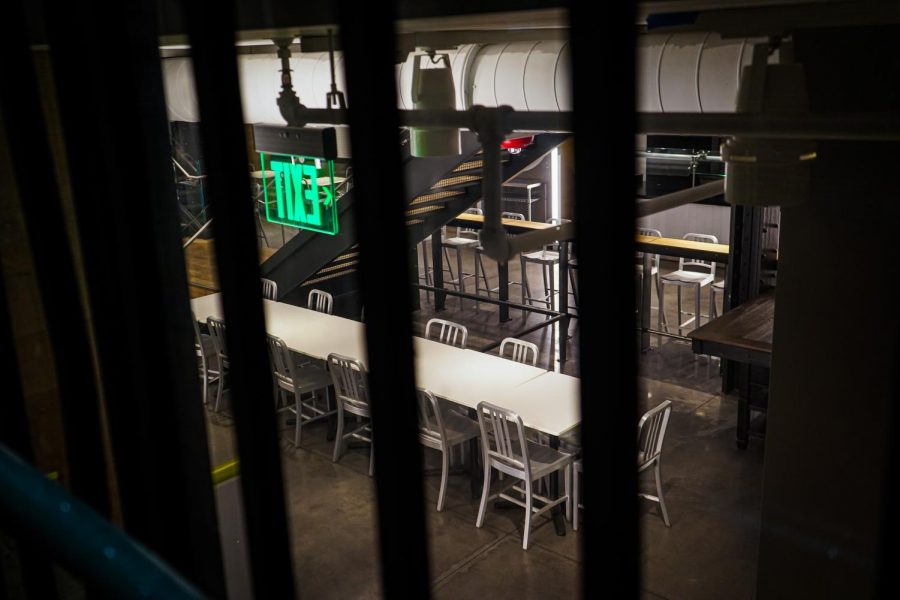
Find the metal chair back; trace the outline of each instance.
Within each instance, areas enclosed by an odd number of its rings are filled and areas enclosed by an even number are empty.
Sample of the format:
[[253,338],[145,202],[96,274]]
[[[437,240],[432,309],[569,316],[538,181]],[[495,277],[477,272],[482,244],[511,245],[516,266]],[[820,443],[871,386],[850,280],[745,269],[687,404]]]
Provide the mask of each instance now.
[[[468,332],[465,326],[447,320],[439,319],[432,319],[427,322],[425,330],[425,335],[426,339],[434,339],[442,343],[466,349]],[[432,335],[432,326],[437,326],[439,330],[435,338]]]
[[[678,270],[686,270],[702,272],[707,272],[712,275],[715,276],[716,265],[715,261],[707,261],[699,259],[686,259],[682,256],[679,260],[679,265]],[[688,233],[683,236],[684,240],[717,244],[718,240],[715,235],[692,233]]]
[[501,212],[501,218],[520,221],[525,221],[526,219],[525,215],[521,213],[509,212]]
[[276,382],[279,387],[289,391],[293,391],[294,379],[294,368],[293,359],[290,351],[282,339],[267,333],[267,344],[274,376]]
[[217,356],[220,366],[227,366],[228,362],[228,356],[226,340],[226,325],[224,320],[213,317],[208,317],[207,324],[210,335],[213,341]]
[[371,417],[370,404],[368,395],[367,374],[365,368],[360,361],[354,358],[332,353],[327,358],[327,365],[331,375],[337,400],[344,410],[360,416]]
[[315,311],[329,314],[333,314],[333,297],[330,293],[317,289],[310,290],[308,297],[308,303],[307,308]]
[[668,422],[672,408],[671,400],[666,400],[644,414],[638,422],[639,469],[643,469],[657,460],[661,453]]
[[428,447],[436,449],[443,449],[446,437],[443,420],[437,399],[429,390],[422,388],[417,388],[417,404],[420,442]]
[[476,410],[482,439],[483,455],[493,468],[510,475],[531,481],[531,468],[524,426],[520,416],[515,412],[505,408],[485,402],[479,402]]
[[[502,342],[500,348],[500,356],[520,363],[529,364],[536,366],[539,350],[536,344],[510,337],[506,337]],[[508,346],[511,351],[511,356],[507,357],[505,352]]]
[[[640,235],[659,238],[663,237],[660,230],[651,228],[639,227],[636,232]],[[660,260],[660,254],[653,254],[651,257],[651,266],[658,269]],[[636,252],[636,260],[640,263],[643,258],[643,252]]]
[[261,280],[262,288],[262,292],[263,298],[268,299],[273,301],[277,301],[278,297],[277,283],[272,280],[263,278]]

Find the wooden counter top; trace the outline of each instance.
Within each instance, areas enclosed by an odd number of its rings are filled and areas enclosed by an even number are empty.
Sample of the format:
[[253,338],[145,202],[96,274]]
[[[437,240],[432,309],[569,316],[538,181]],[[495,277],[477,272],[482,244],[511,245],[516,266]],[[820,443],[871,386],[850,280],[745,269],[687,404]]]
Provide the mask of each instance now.
[[775,294],[775,289],[771,289],[750,300],[688,334],[692,341],[692,348],[695,353],[714,355],[748,364],[769,367],[771,363]]

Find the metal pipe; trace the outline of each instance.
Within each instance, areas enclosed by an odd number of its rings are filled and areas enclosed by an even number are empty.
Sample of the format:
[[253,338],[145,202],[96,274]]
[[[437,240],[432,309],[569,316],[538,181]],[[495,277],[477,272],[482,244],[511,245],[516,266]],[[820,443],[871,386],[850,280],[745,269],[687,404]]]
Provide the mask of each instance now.
[[205,222],[198,230],[195,234],[193,234],[189,240],[183,244],[183,249],[187,248],[190,244],[194,242],[197,237],[212,223],[213,219],[211,218]]
[[[509,301],[497,300],[462,292],[420,284],[411,284],[422,290],[442,293],[448,295],[501,306],[505,306],[552,317],[565,314],[557,311],[542,309]],[[578,315],[569,314],[569,318],[578,318]]]
[[[507,337],[521,338],[521,337],[543,328],[551,325],[567,317],[568,315],[561,313],[556,316],[528,328],[516,332]],[[487,352],[502,345],[503,340],[499,340],[491,343],[478,349],[479,352]]]
[[193,175],[189,174],[179,162],[178,160],[173,157],[171,160],[175,165],[182,173],[186,177],[193,180],[206,179],[206,174],[200,175]]
[[[571,133],[572,116],[570,112],[552,112],[548,111],[520,112],[514,111],[506,107],[508,111],[503,122],[506,131],[528,132],[526,131],[543,132]],[[405,127],[453,127],[474,131],[479,129],[472,109],[466,111],[450,110],[398,110],[401,125]],[[348,124],[348,110],[336,109],[305,109],[297,113],[308,123],[343,125]],[[505,107],[492,108],[478,107],[482,110],[489,111],[501,110]]]
[[680,206],[708,199],[724,193],[725,187],[725,178],[715,181],[645,200],[641,200],[636,203],[635,213],[637,218],[651,215]]
[[900,140],[900,115],[888,113],[779,115],[775,114],[679,113],[638,113],[638,133],[657,134],[696,135],[717,137],[738,136],[750,138],[827,140],[892,141]]

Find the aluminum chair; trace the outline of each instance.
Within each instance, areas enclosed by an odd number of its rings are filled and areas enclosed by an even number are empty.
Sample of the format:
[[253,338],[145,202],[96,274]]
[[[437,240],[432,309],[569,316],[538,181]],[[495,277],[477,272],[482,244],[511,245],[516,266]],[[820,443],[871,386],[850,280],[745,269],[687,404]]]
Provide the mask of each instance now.
[[309,292],[307,308],[315,311],[329,314],[333,314],[333,296],[329,293],[318,289],[314,289]]
[[219,372],[218,367],[214,369],[212,367],[214,360],[217,356],[216,348],[211,336],[201,332],[196,317],[192,311],[191,315],[195,339],[194,343],[195,355],[199,359],[198,372],[202,382],[202,396],[204,405],[208,404],[208,394],[209,384],[214,383],[219,381]]
[[[653,280],[655,284],[657,295],[657,310],[659,310],[662,323],[667,325],[667,321],[665,313],[659,308],[663,306],[662,297],[662,289],[659,276],[660,258],[660,254],[652,254],[650,260],[650,271],[649,275]],[[636,272],[638,287],[637,297],[639,307],[643,307],[643,300],[642,296],[643,290],[643,279],[644,275],[643,266],[643,252],[636,252]],[[660,230],[650,228],[638,227],[637,233],[644,236],[662,238],[662,234]]]
[[[344,441],[348,438],[355,438],[371,443],[368,475],[372,476],[374,472],[374,448],[371,421],[371,414],[366,371],[362,364],[356,359],[333,353],[327,357],[327,363],[333,382],[337,407],[338,420],[333,455],[333,462],[337,462],[340,458],[343,451]],[[344,432],[346,413],[367,419],[363,424],[349,432]]]
[[509,347],[511,351],[510,359],[516,362],[528,364],[536,366],[539,350],[536,344],[510,337],[506,337],[501,344],[499,354],[502,357],[507,358],[506,353],[506,348]]
[[[533,306],[536,302],[543,304],[548,310],[553,310],[553,299],[557,293],[554,274],[554,267],[558,267],[560,258],[559,243],[545,245],[542,250],[530,252],[524,252],[520,254],[520,265],[522,280],[522,293],[521,302]],[[537,264],[541,266],[544,291],[543,296],[534,296],[527,275],[527,264]],[[577,306],[577,285],[573,271],[569,269],[569,278],[571,289],[569,293],[573,295]],[[566,219],[551,218],[546,222],[553,225],[559,225],[570,221]]]
[[[442,249],[444,256],[444,262],[450,275],[450,279],[444,283],[454,285],[458,291],[465,292],[465,279],[473,276],[473,274],[464,272],[462,262],[462,249],[468,247],[474,247],[479,245],[479,233],[477,229],[461,227],[458,226],[456,236],[450,237],[442,237]],[[454,275],[449,255],[450,248],[456,252],[456,257],[457,273]],[[477,208],[470,208],[463,212],[468,214],[483,215],[482,210]]]
[[219,368],[219,379],[214,407],[214,411],[218,412],[220,403],[225,385],[225,379],[229,369],[229,362],[226,341],[226,326],[224,320],[213,317],[208,317],[207,322],[207,326],[214,345],[217,360]]
[[[701,326],[701,290],[712,283],[715,278],[716,263],[712,261],[706,261],[698,259],[686,259],[681,256],[677,270],[659,277],[661,289],[658,323],[659,328],[663,328],[663,321],[665,293],[665,285],[669,284],[677,286],[678,332],[681,336],[684,327],[694,322],[694,328]],[[686,313],[682,309],[682,288],[693,288],[695,292],[695,307],[696,313],[686,321],[682,322],[682,315]],[[683,236],[683,240],[712,243],[718,243],[716,236],[712,235],[692,233],[688,233]],[[667,323],[664,331],[668,331]]]
[[437,512],[443,511],[448,478],[451,449],[479,436],[480,430],[476,422],[454,412],[442,411],[437,399],[430,391],[422,388],[417,388],[417,392],[419,424],[419,439],[421,444],[427,447],[441,451],[442,455],[442,462],[441,481],[437,505]]
[[[446,320],[434,318],[427,322],[425,329],[425,339],[434,339],[442,343],[459,347],[465,349],[467,345],[467,329],[465,326]],[[433,337],[431,333],[433,325],[438,326],[439,330],[435,339]]]
[[[333,383],[327,370],[316,368],[301,368],[297,365],[294,357],[282,339],[269,334],[267,340],[277,393],[278,403],[277,412],[287,411],[295,415],[294,447],[299,447],[303,425],[326,417],[336,413],[336,409],[330,408],[328,389]],[[323,404],[318,393],[323,388],[326,392]],[[287,396],[288,392],[295,398],[292,404]],[[303,394],[311,394],[304,400]]]
[[263,298],[268,299],[273,301],[277,301],[278,299],[277,283],[272,280],[263,278],[261,279],[262,287],[262,292]]
[[[543,514],[557,505],[568,502],[569,497],[568,485],[563,495],[553,500],[533,492],[533,482],[557,472],[565,473],[572,461],[572,455],[527,440],[521,417],[513,411],[481,401],[476,408],[481,435],[484,464],[484,485],[475,527],[482,527],[488,501],[500,497],[526,509],[522,549],[527,550],[534,517]],[[489,495],[492,468],[511,477],[510,483],[504,485],[497,493]],[[504,493],[510,489],[518,492],[522,499]],[[543,504],[541,508],[534,506],[535,500]]]
[[[638,422],[638,455],[637,460],[638,474],[653,467],[657,494],[653,495],[639,492],[640,497],[659,503],[662,517],[666,526],[670,526],[662,489],[660,468],[661,454],[668,422],[672,408],[672,401],[666,400],[644,414]],[[579,520],[579,511],[583,509],[584,505],[578,502],[580,490],[580,481],[583,471],[582,461],[578,460],[572,466],[573,471],[572,498],[567,508],[567,514],[571,514],[573,530],[578,530]]]

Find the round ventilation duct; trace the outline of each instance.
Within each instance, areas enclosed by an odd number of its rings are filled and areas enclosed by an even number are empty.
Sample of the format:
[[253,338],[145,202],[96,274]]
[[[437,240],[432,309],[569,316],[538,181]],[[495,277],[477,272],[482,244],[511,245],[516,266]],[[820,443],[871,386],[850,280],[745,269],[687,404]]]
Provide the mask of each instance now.
[[[722,40],[717,34],[682,33],[678,34],[648,34],[637,38],[637,110],[641,112],[734,112],[742,67],[751,62],[753,40],[737,39]],[[572,111],[570,43],[560,40],[480,45],[471,44],[440,52],[448,55],[452,70],[456,110],[463,110],[477,104],[488,106],[509,105],[520,111]],[[283,123],[276,101],[280,88],[279,60],[273,55],[238,55],[244,121],[250,123]],[[326,108],[326,98],[331,82],[328,53],[298,53],[290,59],[295,90],[302,103],[310,108]],[[186,121],[199,120],[190,58],[168,58],[162,61],[169,120]],[[411,111],[413,59],[411,54],[406,61],[396,66],[398,108]],[[337,87],[346,91],[343,57],[338,51],[335,57]]]

